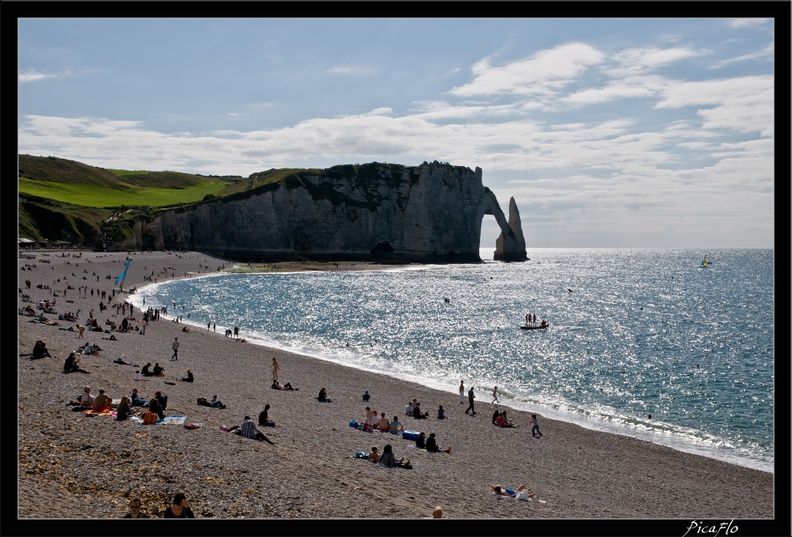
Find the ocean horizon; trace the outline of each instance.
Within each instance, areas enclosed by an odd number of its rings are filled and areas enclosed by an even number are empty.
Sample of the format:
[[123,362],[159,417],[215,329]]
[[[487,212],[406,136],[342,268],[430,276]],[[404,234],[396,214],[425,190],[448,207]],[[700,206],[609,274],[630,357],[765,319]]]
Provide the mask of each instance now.
[[[770,249],[719,249],[707,250],[588,248],[529,249],[527,263],[492,262],[493,247],[481,249],[482,264],[409,266],[367,271],[236,274],[220,273],[146,285],[127,298],[138,308],[167,306],[169,319],[180,314],[183,322],[204,330],[212,322],[220,333],[237,325],[246,341],[401,378],[457,395],[460,380],[476,388],[477,400],[489,404],[495,385],[501,405],[611,433],[620,434],[767,472],[774,472],[774,251]],[[528,312],[550,323],[546,330],[521,330]],[[701,269],[705,254],[710,264]]]

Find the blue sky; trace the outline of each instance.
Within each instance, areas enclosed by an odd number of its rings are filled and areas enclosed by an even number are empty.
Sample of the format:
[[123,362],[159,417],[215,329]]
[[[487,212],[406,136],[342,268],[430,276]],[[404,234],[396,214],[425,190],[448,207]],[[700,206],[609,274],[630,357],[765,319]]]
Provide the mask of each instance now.
[[[541,247],[773,248],[774,238],[775,155],[774,111],[774,20],[741,18],[579,18],[223,19],[19,18],[18,23],[18,153],[71,159],[104,168],[166,170],[219,175],[247,175],[272,168],[329,166],[377,161],[411,166],[434,160],[483,170],[483,182],[495,192],[505,213],[511,196],[517,201],[528,248]],[[493,246],[499,232],[492,217],[485,217],[481,246]]]

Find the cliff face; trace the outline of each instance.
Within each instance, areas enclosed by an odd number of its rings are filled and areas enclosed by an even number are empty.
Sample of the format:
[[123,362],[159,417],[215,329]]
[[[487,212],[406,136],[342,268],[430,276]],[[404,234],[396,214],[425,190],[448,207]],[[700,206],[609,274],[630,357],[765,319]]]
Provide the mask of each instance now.
[[479,248],[483,215],[494,215],[502,231],[496,247],[505,261],[527,260],[519,216],[512,198],[508,222],[494,194],[482,184],[482,171],[433,162],[414,167],[407,167],[373,163],[359,166],[339,166],[316,173],[305,171],[292,181],[287,181],[241,196],[210,201],[162,213],[151,221],[136,221],[135,238],[116,247],[131,249],[179,249],[200,251],[230,259],[249,261],[281,259],[376,259],[385,261],[462,262],[480,261]]

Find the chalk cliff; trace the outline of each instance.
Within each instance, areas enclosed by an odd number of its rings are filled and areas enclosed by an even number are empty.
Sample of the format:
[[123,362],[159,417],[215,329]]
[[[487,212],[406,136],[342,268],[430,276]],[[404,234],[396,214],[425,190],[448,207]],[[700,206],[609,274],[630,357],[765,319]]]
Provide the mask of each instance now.
[[[525,261],[527,257],[519,215],[513,197],[510,203],[510,213],[507,221],[493,192],[482,184],[482,171],[436,162],[413,167],[378,163],[336,166],[325,170],[299,170],[284,180],[268,183],[239,194],[161,212],[151,219],[140,219],[134,223],[135,237],[115,247],[133,249],[177,249],[201,251],[233,260],[252,261],[282,259],[371,259],[385,261],[443,262],[478,262],[482,220],[485,215],[493,215],[502,231],[496,245],[496,258],[507,261]],[[268,172],[250,176],[249,181],[258,183]]]

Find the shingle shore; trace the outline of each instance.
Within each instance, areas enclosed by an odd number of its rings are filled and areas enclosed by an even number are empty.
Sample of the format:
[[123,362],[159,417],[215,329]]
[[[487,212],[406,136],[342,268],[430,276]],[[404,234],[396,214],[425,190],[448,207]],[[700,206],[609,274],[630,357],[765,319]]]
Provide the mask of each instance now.
[[[86,331],[84,337],[18,316],[18,519],[115,519],[125,513],[129,497],[142,496],[144,512],[159,518],[175,491],[185,491],[197,517],[204,519],[318,519],[425,518],[440,504],[448,517],[458,519],[677,519],[680,536],[692,520],[773,518],[773,475],[618,435],[598,432],[540,416],[543,438],[531,437],[528,413],[508,409],[518,428],[501,429],[491,425],[492,406],[486,392],[478,391],[477,417],[465,415],[457,395],[373,373],[228,338],[221,333],[191,327],[191,332],[165,318],[150,322],[145,332],[116,333],[116,341],[101,339],[109,334]],[[83,323],[92,309],[101,326],[107,318],[121,324],[113,306],[127,296],[117,293],[108,310],[99,312],[100,290],[110,292],[128,254],[133,258],[124,288],[145,286],[144,275],[161,280],[215,272],[225,261],[195,252],[92,253],[33,252],[35,259],[18,258],[18,287],[36,303],[56,292],[58,313],[78,310]],[[68,401],[76,399],[86,384],[118,399],[136,387],[148,399],[159,389],[168,395],[167,415],[187,415],[187,423],[202,423],[202,428],[189,430],[180,426],[142,425],[72,412]],[[366,405],[389,416],[398,415],[406,428],[436,433],[441,446],[453,446],[453,454],[431,454],[414,448],[412,442],[384,433],[368,433],[349,427],[349,421],[364,417]],[[267,402],[277,427],[263,429],[275,446],[220,432],[220,425],[240,424],[244,415],[257,416]],[[412,460],[413,469],[386,470],[351,455],[388,443]],[[62,374],[63,359],[85,341],[100,345],[99,356],[80,356],[88,374]],[[489,485],[499,483],[511,488],[524,483],[543,501],[520,501],[493,497]],[[120,356],[139,365],[158,362],[167,369],[165,376],[134,382],[135,367],[112,362]],[[424,422],[401,416],[406,402],[416,397],[433,416]],[[289,382],[300,391],[271,390],[271,357],[279,360],[281,382]],[[44,340],[55,358],[27,359],[37,339]],[[361,269],[373,264],[294,265],[286,268]],[[218,395],[228,408],[218,409],[196,405],[196,398]],[[333,403],[318,403],[315,395],[325,386]],[[179,361],[170,361],[173,338],[180,340]],[[448,420],[433,418],[439,403],[445,407]],[[196,375],[193,384],[179,381],[188,368]],[[377,533],[387,522],[373,523],[368,532]],[[372,396],[367,404],[360,399],[366,389]],[[142,312],[135,311],[136,325],[142,326]],[[89,288],[87,297],[77,292],[83,284]],[[403,527],[395,533],[414,533]],[[59,321],[64,328],[75,324]]]

